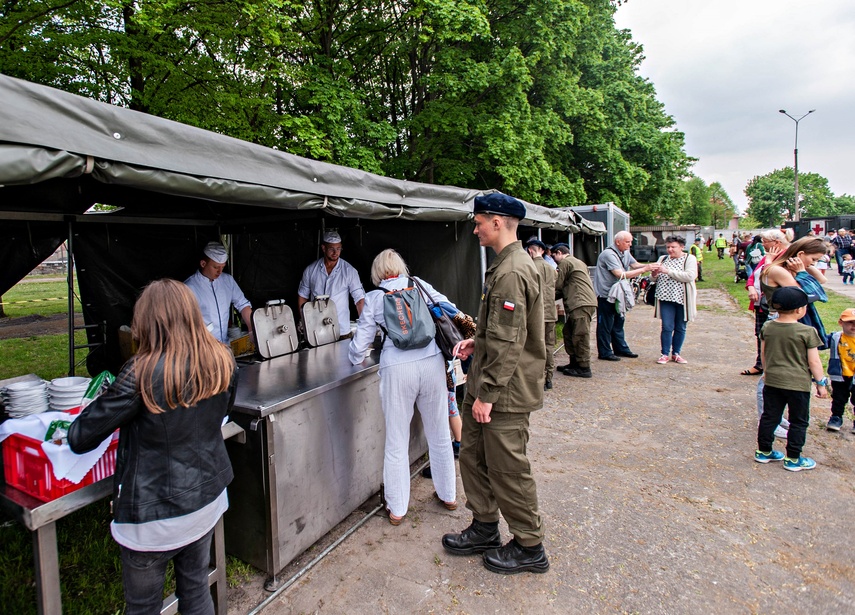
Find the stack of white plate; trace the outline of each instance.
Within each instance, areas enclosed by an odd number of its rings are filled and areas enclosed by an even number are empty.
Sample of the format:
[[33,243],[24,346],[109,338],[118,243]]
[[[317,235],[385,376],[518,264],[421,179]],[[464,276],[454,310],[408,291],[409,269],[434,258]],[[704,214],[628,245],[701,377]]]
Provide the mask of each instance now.
[[84,395],[90,383],[90,379],[83,377],[66,377],[52,380],[47,387],[50,397],[50,409],[56,411],[65,411],[80,406]]
[[7,385],[2,391],[7,414],[13,418],[18,418],[33,414],[44,412],[48,409],[48,400],[45,382],[40,380],[28,380]]

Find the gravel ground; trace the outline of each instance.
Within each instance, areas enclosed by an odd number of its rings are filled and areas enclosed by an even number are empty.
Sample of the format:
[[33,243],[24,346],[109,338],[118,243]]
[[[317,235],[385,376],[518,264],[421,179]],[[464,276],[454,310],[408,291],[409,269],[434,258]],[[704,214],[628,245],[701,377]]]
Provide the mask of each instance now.
[[[752,320],[718,290],[700,291],[701,313],[690,327],[683,353],[689,365],[657,365],[659,322],[652,319],[652,307],[638,306],[627,322],[628,342],[641,358],[613,363],[594,361],[594,379],[583,380],[557,375],[555,389],[546,396],[544,409],[533,414],[530,447],[547,533],[545,545],[552,567],[546,575],[499,576],[484,569],[478,556],[456,557],[443,552],[441,534],[466,528],[471,516],[464,506],[450,513],[433,501],[430,480],[415,478],[410,513],[397,529],[378,515],[267,607],[264,614],[487,613],[855,613],[855,572],[845,522],[855,506],[855,435],[849,433],[850,419],[839,434],[825,431],[829,401],[815,399],[805,452],[819,463],[812,472],[789,473],[778,464],[754,464],[757,417],[754,402],[755,378],[737,374],[753,359],[754,344]],[[246,613],[266,598],[260,574],[230,592],[230,612]],[[282,579],[300,568],[344,529],[342,525],[283,572]]]

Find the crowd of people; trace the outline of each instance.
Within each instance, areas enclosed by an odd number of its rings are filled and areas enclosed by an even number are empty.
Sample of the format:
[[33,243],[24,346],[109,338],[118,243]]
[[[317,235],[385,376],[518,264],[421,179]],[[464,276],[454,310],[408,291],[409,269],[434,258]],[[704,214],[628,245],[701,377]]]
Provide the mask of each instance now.
[[[697,280],[702,280],[703,242],[697,236],[687,250],[684,236],[665,237],[666,255],[643,265],[631,255],[632,234],[621,230],[598,256],[593,272],[563,242],[548,246],[535,236],[524,244],[516,237],[526,206],[508,195],[494,193],[474,199],[474,232],[480,244],[496,253],[486,272],[477,319],[470,318],[427,281],[412,275],[400,253],[388,248],[376,256],[370,270],[375,290],[365,293],[356,270],[341,258],[341,238],[334,230],[323,233],[322,257],[306,268],[298,290],[300,306],[319,296],[332,296],[340,324],[349,323],[350,301],[359,315],[355,330],[342,330],[352,364],[362,363],[387,325],[387,295],[417,287],[428,305],[452,317],[463,337],[452,352],[468,369],[465,398],[458,406],[450,359],[431,336],[419,346],[401,346],[388,335],[380,340],[379,392],[385,423],[383,483],[387,518],[392,525],[400,525],[409,508],[410,484],[408,448],[412,413],[419,411],[425,433],[436,502],[449,510],[457,509],[456,457],[471,519],[467,528],[441,536],[443,548],[455,555],[481,554],[484,566],[495,573],[546,572],[549,568],[535,479],[527,454],[530,414],[540,408],[556,373],[582,378],[593,378],[591,330],[595,319],[596,355],[601,362],[635,359],[624,330],[626,316],[636,297],[630,279],[650,273],[649,301],[661,326],[658,364],[688,364],[682,353],[688,325],[697,316]],[[206,244],[197,271],[183,283],[159,279],[145,288],[134,309],[133,332],[140,348],[107,392],[89,405],[72,425],[68,441],[75,452],[89,451],[115,430],[120,429],[112,534],[122,549],[123,580],[128,613],[158,612],[167,562],[174,561],[180,611],[209,614],[213,608],[207,586],[208,555],[213,527],[228,506],[226,487],[234,476],[218,428],[234,402],[237,368],[226,344],[232,308],[252,332],[251,306],[232,276],[223,272],[229,256],[222,243]],[[844,228],[824,238],[809,236],[794,241],[792,231],[772,229],[755,235],[709,238],[705,246],[723,259],[728,248],[737,269],[744,266],[757,343],[755,362],[740,374],[758,377],[757,463],[783,462],[784,469],[797,471],[815,468],[815,461],[803,455],[813,381],[819,397],[832,397],[832,413],[826,428],[839,432],[847,403],[855,403],[855,308],[845,310],[838,321],[841,330],[828,334],[813,303],[827,299],[822,287],[833,257],[845,284],[855,272],[852,237]],[[570,362],[555,366],[557,302],[564,308],[563,344]],[[499,531],[499,517],[505,518],[513,538],[504,544]],[[818,351],[831,350],[826,377]],[[774,450],[775,438],[786,439],[785,453]]]

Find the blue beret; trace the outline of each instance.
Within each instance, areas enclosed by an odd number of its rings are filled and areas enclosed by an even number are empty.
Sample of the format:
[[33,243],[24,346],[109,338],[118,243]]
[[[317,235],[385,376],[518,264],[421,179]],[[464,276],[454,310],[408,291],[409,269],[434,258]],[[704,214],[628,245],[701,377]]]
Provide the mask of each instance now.
[[553,251],[559,250],[560,251],[564,251],[568,253],[570,252],[570,249],[568,244],[563,242],[559,242],[559,243],[554,244],[551,249]]
[[483,196],[475,197],[473,214],[484,213],[488,213],[512,217],[520,219],[525,218],[526,212],[525,206],[518,200],[502,193],[495,192]]

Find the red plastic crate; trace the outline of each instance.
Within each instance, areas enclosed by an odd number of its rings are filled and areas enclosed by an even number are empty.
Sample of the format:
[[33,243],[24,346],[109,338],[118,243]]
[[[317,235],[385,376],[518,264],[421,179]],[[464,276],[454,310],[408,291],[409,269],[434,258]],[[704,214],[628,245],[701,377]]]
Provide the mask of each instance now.
[[114,474],[116,462],[117,439],[112,440],[103,456],[78,484],[64,479],[55,479],[50,462],[41,447],[41,442],[33,438],[20,434],[11,434],[2,442],[2,449],[5,479],[7,484],[45,502],[58,498]]

